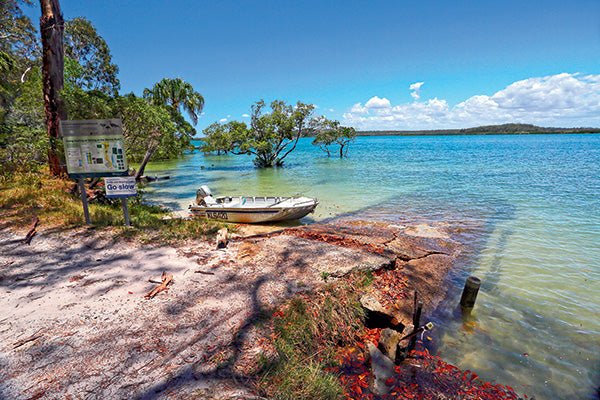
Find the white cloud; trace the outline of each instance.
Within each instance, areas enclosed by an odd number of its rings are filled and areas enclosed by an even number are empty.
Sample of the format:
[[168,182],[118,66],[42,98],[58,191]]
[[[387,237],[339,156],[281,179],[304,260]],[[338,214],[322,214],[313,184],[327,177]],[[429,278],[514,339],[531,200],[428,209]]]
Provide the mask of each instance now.
[[333,112],[336,111],[332,108],[329,108],[328,110],[329,112]]
[[365,114],[367,113],[367,109],[360,104],[362,103],[355,103],[350,110],[350,113],[357,114]]
[[228,119],[227,118],[223,118],[219,120],[220,123],[224,123],[228,121]]
[[419,102],[419,90],[423,83],[419,82],[410,85],[411,94],[415,101],[411,103],[393,105],[385,98],[373,97],[364,104],[356,103],[343,115],[344,124],[353,126],[359,129],[429,129],[469,127],[488,124],[498,124],[515,122],[536,124],[546,126],[600,126],[600,75],[589,75],[563,73],[555,75],[531,78],[515,82],[503,89],[491,95],[475,95],[451,107],[446,100],[435,98]]
[[420,98],[420,88],[423,86],[424,82],[415,82],[409,86],[410,91],[411,91],[410,95],[416,100],[419,100]]
[[379,98],[378,96],[374,96],[366,102],[365,107],[368,109],[372,109],[387,108],[391,107],[391,105],[390,101],[386,98]]
[[242,113],[242,118],[248,118],[251,116],[249,114],[245,113],[243,115]]

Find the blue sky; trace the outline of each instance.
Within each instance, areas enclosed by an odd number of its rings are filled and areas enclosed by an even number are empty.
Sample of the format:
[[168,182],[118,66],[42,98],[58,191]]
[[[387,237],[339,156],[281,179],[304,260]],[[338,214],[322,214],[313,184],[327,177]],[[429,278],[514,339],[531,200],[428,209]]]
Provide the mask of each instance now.
[[[284,99],[291,102],[298,100],[318,105],[318,112],[362,129],[420,129],[473,126],[486,123],[527,122],[556,126],[600,125],[600,112],[592,105],[600,101],[600,0],[544,1],[319,1],[250,1],[60,0],[65,18],[84,16],[91,20],[108,43],[119,67],[123,93],[132,91],[138,94],[164,77],[180,77],[190,82],[206,99],[205,113],[198,124],[199,129],[221,119],[241,119],[256,99]],[[418,91],[408,89],[410,84],[422,82]],[[38,18],[38,8],[31,8],[29,14]]]

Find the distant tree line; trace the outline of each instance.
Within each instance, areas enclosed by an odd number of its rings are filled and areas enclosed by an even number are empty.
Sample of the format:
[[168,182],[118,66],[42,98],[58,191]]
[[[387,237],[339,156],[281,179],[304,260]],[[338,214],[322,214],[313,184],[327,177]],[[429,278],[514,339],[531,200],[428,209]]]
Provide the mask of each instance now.
[[361,131],[357,132],[357,136],[401,136],[424,135],[474,135],[497,134],[558,134],[581,133],[600,133],[600,128],[585,127],[569,128],[541,127],[530,124],[509,123],[508,124],[481,126],[472,128],[456,129],[424,130],[408,131],[410,130],[392,130],[370,131]]

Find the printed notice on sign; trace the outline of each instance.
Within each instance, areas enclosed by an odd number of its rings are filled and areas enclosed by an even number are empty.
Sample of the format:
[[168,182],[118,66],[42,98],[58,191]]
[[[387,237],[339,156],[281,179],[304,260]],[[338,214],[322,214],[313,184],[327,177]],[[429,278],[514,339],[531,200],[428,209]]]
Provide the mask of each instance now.
[[60,122],[60,128],[63,139],[68,174],[72,177],[77,178],[89,177],[122,176],[127,175],[128,168],[123,143],[122,123],[120,119],[106,119],[104,120],[73,120]]
[[113,177],[104,179],[105,185],[106,197],[108,198],[129,197],[137,195],[135,177],[131,176],[132,177]]

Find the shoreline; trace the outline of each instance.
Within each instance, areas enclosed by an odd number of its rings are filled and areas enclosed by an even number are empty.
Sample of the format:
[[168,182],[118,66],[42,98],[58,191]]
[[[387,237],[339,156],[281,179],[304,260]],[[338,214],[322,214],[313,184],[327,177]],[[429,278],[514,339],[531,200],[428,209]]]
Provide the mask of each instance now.
[[[54,233],[40,233],[29,248],[16,243],[17,235],[0,230],[0,241],[7,250],[0,257],[2,279],[0,296],[10,314],[2,318],[9,326],[0,333],[2,359],[12,372],[3,376],[0,394],[12,398],[24,398],[41,393],[47,395],[76,395],[89,391],[105,397],[135,393],[142,398],[156,392],[178,398],[218,392],[248,398],[254,396],[252,386],[238,384],[241,378],[251,381],[250,371],[256,366],[265,334],[257,323],[261,318],[301,292],[310,296],[325,285],[340,281],[356,270],[401,274],[407,287],[370,291],[387,307],[395,307],[403,323],[409,323],[413,289],[418,290],[424,303],[424,318],[430,316],[447,294],[447,277],[461,251],[460,234],[447,224],[435,226],[425,224],[403,225],[348,219],[338,220],[233,238],[226,250],[214,250],[214,243],[203,241],[187,242],[178,246],[148,246],[133,242],[117,243],[92,230],[81,229],[69,232],[65,240]],[[163,269],[173,274],[175,282],[170,289],[151,300],[141,298],[154,285],[146,281],[159,276]],[[11,344],[35,334],[40,337],[15,349]],[[228,368],[223,369],[218,360],[232,358]],[[66,257],[57,251],[67,245]]]

